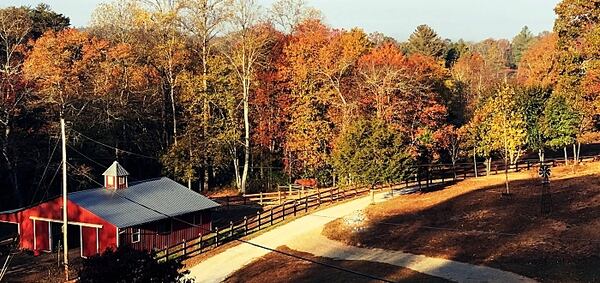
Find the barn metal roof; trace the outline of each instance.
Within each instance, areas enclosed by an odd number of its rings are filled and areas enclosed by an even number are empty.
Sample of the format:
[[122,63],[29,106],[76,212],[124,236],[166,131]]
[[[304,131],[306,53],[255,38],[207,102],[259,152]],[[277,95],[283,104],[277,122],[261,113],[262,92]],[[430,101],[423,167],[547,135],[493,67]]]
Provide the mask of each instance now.
[[167,218],[163,213],[171,217],[202,210],[210,209],[220,205],[203,196],[168,178],[162,178],[130,183],[128,188],[124,189],[112,190],[101,188],[69,193],[68,199],[72,201],[107,221],[120,228],[124,228]]
[[106,171],[101,175],[108,176],[127,176],[130,174],[116,161],[114,161],[110,167],[106,169]]

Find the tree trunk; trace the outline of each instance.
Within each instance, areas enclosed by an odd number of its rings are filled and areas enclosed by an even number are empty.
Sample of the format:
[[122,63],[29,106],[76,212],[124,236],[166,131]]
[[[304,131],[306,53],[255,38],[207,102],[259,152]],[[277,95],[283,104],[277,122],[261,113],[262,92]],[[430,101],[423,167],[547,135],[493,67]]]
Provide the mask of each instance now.
[[249,86],[250,82],[247,78],[244,82],[244,93],[243,104],[244,126],[245,133],[244,138],[244,164],[240,189],[242,193],[246,193],[246,187],[247,183],[248,173],[250,158],[250,134],[249,111]]
[[[204,142],[208,139],[208,132],[209,114],[210,108],[208,104],[208,83],[207,79],[208,73],[208,66],[207,62],[208,58],[208,42],[206,34],[203,39],[202,53],[203,79],[202,79],[204,99],[203,103],[203,124],[202,129]],[[206,153],[203,159],[203,164],[204,176],[202,184],[203,184],[203,190],[208,191],[209,189],[209,157]]]
[[171,103],[171,108],[173,116],[172,119],[173,127],[173,131],[174,145],[177,146],[177,127],[176,108],[174,94],[174,84],[173,86],[171,81],[170,84],[170,92],[169,92]]
[[574,161],[573,165],[578,165],[579,160],[578,159],[576,147],[576,145],[574,142],[572,145],[573,151]]
[[[15,202],[19,207],[23,204],[22,201],[22,197],[19,186],[18,177],[14,164],[9,156],[9,141],[11,130],[9,123],[7,123],[4,133],[4,142],[2,145],[2,154],[7,166],[9,173],[9,179],[12,184],[13,194]],[[6,121],[9,122],[10,117],[6,117]]]
[[568,164],[568,159],[567,150],[566,146],[562,149],[564,150],[564,154],[565,166],[569,165]]
[[577,160],[580,161],[580,156],[581,142],[578,142],[577,156]]
[[541,163],[543,163],[545,159],[544,152],[544,150],[542,149],[538,149],[538,156]]
[[474,168],[475,178],[478,178],[477,164],[476,157],[476,151],[474,147],[473,153],[474,151],[473,158],[474,164]]

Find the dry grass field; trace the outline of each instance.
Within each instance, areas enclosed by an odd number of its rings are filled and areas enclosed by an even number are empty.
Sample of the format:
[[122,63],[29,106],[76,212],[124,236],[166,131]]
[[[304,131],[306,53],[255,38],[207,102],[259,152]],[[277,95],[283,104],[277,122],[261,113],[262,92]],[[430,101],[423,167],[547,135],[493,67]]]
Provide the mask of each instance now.
[[534,170],[510,174],[512,196],[501,196],[504,189],[504,175],[499,175],[466,180],[435,192],[402,196],[387,202],[372,206],[365,212],[367,220],[360,224],[362,229],[351,228],[341,219],[328,224],[323,232],[328,238],[358,246],[390,249],[484,265],[510,271],[545,282],[600,282],[600,163],[592,163],[575,167],[554,167],[550,185],[551,197],[550,213],[542,213],[540,180]]

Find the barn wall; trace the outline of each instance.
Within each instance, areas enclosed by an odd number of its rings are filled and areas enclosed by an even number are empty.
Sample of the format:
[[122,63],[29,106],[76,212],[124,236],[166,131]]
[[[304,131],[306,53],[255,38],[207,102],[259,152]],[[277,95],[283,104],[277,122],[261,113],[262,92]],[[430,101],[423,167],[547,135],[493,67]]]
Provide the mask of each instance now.
[[[53,200],[48,201],[36,206],[20,211],[17,216],[21,229],[20,246],[22,249],[33,250],[33,222],[30,218],[31,216],[58,220],[62,220],[62,198],[60,197]],[[95,224],[103,226],[99,230],[100,245],[99,250],[101,252],[107,248],[116,246],[116,227],[74,203],[68,200],[68,217],[69,221]],[[36,226],[36,237],[45,237],[48,241],[48,230],[45,231],[45,235],[41,235]],[[48,222],[42,221],[36,221],[44,224],[48,227]]]
[[[192,224],[196,221],[196,225],[189,225],[176,220],[164,220],[124,229],[120,236],[119,241],[120,245],[130,245],[134,248],[140,250],[144,250],[161,249],[181,242],[185,240],[187,241],[196,238],[202,234],[208,234],[211,228],[212,216],[210,211],[202,211],[179,216],[177,218]],[[158,227],[166,223],[172,226],[172,232],[168,234],[158,234]],[[140,242],[132,243],[132,232],[138,228],[141,230],[141,237]]]

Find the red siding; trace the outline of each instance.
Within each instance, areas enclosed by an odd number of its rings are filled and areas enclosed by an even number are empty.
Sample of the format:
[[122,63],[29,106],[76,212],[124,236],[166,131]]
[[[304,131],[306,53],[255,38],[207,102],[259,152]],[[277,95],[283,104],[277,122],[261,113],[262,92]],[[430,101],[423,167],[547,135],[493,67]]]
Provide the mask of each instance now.
[[[95,255],[97,253],[96,238],[96,228],[88,227],[82,227],[81,230],[82,248],[81,246],[82,251],[82,255],[87,257]],[[98,230],[98,233],[100,233],[100,230]]]
[[[196,218],[196,225],[189,225],[177,220],[164,220],[146,224],[136,227],[124,229],[120,236],[119,241],[120,245],[127,244],[136,249],[143,250],[151,250],[154,248],[159,249],[179,243],[185,240],[187,241],[196,238],[202,234],[207,234],[211,228],[211,215],[210,211],[202,211],[176,217],[188,223],[194,224]],[[158,234],[158,227],[163,224],[172,225],[172,233]],[[140,241],[136,243],[132,243],[132,236],[134,229],[140,229],[141,237]]]
[[[162,223],[171,223],[171,219],[141,225],[135,228],[141,229],[141,241],[133,244],[131,234],[134,228],[127,228],[119,231],[118,245],[131,245],[135,248],[145,250],[158,249],[195,238],[202,234],[206,234],[211,229],[212,217],[210,211],[201,211],[177,217],[183,220],[196,225],[188,225],[179,221],[173,221],[171,233],[159,234],[157,228]],[[60,197],[12,214],[0,215],[0,221],[11,222],[20,224],[20,245],[21,249],[33,250],[33,220],[29,217],[37,217],[62,221],[62,198]],[[110,223],[68,200],[68,221],[99,225],[103,225],[98,230],[99,245],[97,250],[101,253],[109,247],[115,248],[117,244],[117,228]],[[84,227],[81,229],[82,251],[83,256],[89,256],[96,253],[96,227]],[[36,250],[49,250],[51,246],[48,221],[36,220]]]
[[[50,251],[50,244],[49,227],[49,223],[45,221],[35,221],[35,225],[36,237],[35,241],[36,243],[36,247],[35,249],[43,251]],[[30,221],[32,226],[33,226],[33,220],[28,220]]]
[[[23,249],[34,250],[33,239],[33,222],[30,217],[37,217],[62,221],[62,197],[57,198],[18,212],[11,216],[0,215],[6,218],[16,219],[20,226],[20,247]],[[98,232],[100,240],[99,247],[100,253],[109,247],[116,247],[116,227],[85,209],[68,200],[68,217],[69,221],[100,225],[102,225]],[[38,249],[43,246],[43,242],[47,243],[45,247],[49,246],[48,222],[36,220],[36,242],[41,246],[35,246]]]

